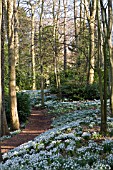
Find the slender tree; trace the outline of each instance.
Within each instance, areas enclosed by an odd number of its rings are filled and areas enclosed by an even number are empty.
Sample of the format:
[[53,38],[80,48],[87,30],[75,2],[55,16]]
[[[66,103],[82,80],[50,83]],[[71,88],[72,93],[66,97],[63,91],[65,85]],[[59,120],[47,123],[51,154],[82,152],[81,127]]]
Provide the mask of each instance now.
[[[77,0],[74,0],[73,4],[74,2],[74,30],[75,40],[76,46],[77,44]],[[80,16],[80,18],[81,18],[81,17]]]
[[0,0],[0,138],[1,136],[1,128],[2,130],[1,122],[1,118],[2,104],[2,90],[1,77],[1,38],[2,24],[2,0]]
[[13,14],[14,1],[12,0],[8,0],[7,3],[7,8],[8,24],[8,48],[9,64],[9,86],[10,102],[10,112],[11,124],[11,128],[12,130],[16,130],[19,129],[19,119],[17,110],[17,106],[16,89],[16,81],[15,64],[14,47],[14,12]]
[[42,47],[42,19],[44,7],[44,0],[39,1],[41,2],[41,10],[40,14],[39,27],[39,49],[40,63],[40,67],[41,81],[41,104],[43,108],[44,104],[44,73],[43,62]]
[[35,63],[35,57],[34,42],[34,36],[35,30],[34,23],[35,25],[34,14],[34,4],[30,3],[31,7],[31,49],[32,63],[32,89],[35,90],[36,88],[36,78]]
[[66,71],[67,67],[67,49],[66,40],[67,42],[66,37],[66,25],[67,11],[67,0],[63,0],[64,14],[64,24],[63,28],[64,40],[63,45],[64,43],[64,71]]
[[95,24],[96,8],[96,0],[92,0],[92,2],[91,2],[87,0],[85,0],[85,6],[86,14],[89,25],[89,31],[90,35],[89,42],[90,40],[89,47],[89,73],[88,80],[88,84],[93,84],[94,80],[94,74],[95,58],[95,34],[94,34],[95,32],[94,27],[95,29]]
[[105,119],[104,118],[104,101],[103,90],[102,75],[102,56],[103,58],[102,53],[102,44],[101,40],[102,34],[102,29],[101,27],[102,23],[101,25],[100,10],[100,1],[97,0],[97,20],[98,34],[98,51],[97,49],[98,55],[98,65],[97,70],[98,68],[99,82],[100,97],[101,105],[101,125],[100,130],[103,134],[104,129],[105,128],[103,128],[106,123]]
[[53,42],[54,40],[53,45],[54,57],[53,61],[54,59],[54,71],[56,86],[58,90],[60,87],[60,79],[59,75],[58,62],[58,23],[60,8],[60,0],[59,0],[57,12],[55,13],[56,0],[53,0],[53,35],[54,39]]
[[14,14],[14,50],[15,60],[15,64],[18,65],[19,63],[19,37],[18,32],[19,26],[18,13],[18,8],[16,2],[16,0],[14,0],[14,4],[13,2],[14,8],[13,6]]
[[[2,104],[2,90],[1,77],[1,37],[2,23],[2,0],[0,0],[0,138],[2,134],[1,135],[2,129],[1,122],[1,118]],[[0,142],[0,163],[2,159],[1,150],[1,140]]]
[[112,0],[108,0],[108,16],[109,14],[108,23],[108,40],[109,48],[110,62],[111,66],[110,64],[111,68],[110,66],[111,70],[111,103],[110,101],[111,105],[111,115],[113,118],[113,53],[112,38],[112,32],[113,18],[113,9]]
[[[102,52],[104,59],[104,85],[103,90],[104,88],[103,92],[104,96],[103,94],[103,106],[101,116],[101,133],[106,134],[107,130],[107,94],[108,90],[107,85],[108,69],[107,68],[108,62],[108,58],[110,59],[111,63],[111,75],[112,73],[112,53],[110,51],[111,46],[110,48],[111,43],[110,43],[112,27],[112,1],[110,0],[108,0],[108,11],[107,13],[107,9],[104,5],[104,2],[101,0],[100,1],[101,9],[102,25],[101,23],[102,27],[102,31],[103,45],[102,51],[103,49],[103,54]],[[111,87],[112,85],[112,75],[111,77]],[[111,95],[111,102],[112,100],[112,93]],[[112,86],[111,88],[111,94],[112,92]],[[109,54],[108,52],[109,50]]]
[[4,29],[5,31],[5,26],[4,22],[5,18],[5,2],[6,1],[2,0],[2,28],[1,32],[2,30],[1,45],[1,55],[2,67],[1,65],[2,73],[2,114],[1,118],[2,122],[2,136],[4,135],[8,135],[9,133],[8,125],[7,123],[5,109],[5,102],[4,95],[5,97],[4,84],[5,84],[4,79],[4,72],[5,66],[4,62],[5,58],[4,53],[4,47],[5,37],[5,33]]

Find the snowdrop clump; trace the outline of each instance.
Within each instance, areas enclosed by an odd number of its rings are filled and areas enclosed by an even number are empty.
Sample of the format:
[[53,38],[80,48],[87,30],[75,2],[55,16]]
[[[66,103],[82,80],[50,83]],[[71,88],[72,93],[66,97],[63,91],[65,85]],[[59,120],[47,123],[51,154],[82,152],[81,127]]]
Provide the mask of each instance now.
[[[100,114],[99,109],[93,109],[77,110],[75,106],[79,104],[73,102],[72,105],[69,102],[69,107],[75,108],[72,113],[67,113],[62,115],[54,120],[52,124],[53,129],[51,129],[43,133],[38,136],[32,141],[23,144],[3,155],[3,161],[0,165],[1,170],[35,170],[33,169],[40,170],[68,170],[109,170],[113,168],[113,141],[109,139],[105,139],[98,143],[93,140],[98,136],[98,132],[92,132],[84,130],[84,125],[91,129],[91,126],[99,125],[98,120]],[[66,105],[68,109],[68,102],[62,104],[63,106]],[[108,125],[112,121],[109,117]],[[97,101],[92,103],[97,105]],[[55,108],[55,102],[53,107]],[[56,107],[58,107],[58,102]],[[92,105],[88,103],[88,105]]]

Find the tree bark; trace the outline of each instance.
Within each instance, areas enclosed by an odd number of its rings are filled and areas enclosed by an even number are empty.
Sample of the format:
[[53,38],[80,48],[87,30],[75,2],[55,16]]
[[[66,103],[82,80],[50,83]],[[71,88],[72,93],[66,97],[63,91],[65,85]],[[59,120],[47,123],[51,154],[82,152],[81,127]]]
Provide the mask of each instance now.
[[64,40],[63,45],[64,43],[64,71],[66,71],[67,67],[67,49],[66,40],[67,42],[66,37],[66,25],[67,11],[67,0],[63,0],[64,12],[64,29],[63,27]]
[[14,0],[14,49],[15,61],[16,67],[19,63],[19,42],[18,29],[19,25],[18,16],[18,9],[16,4],[16,0]]
[[10,113],[11,125],[11,129],[14,130],[18,130],[20,126],[19,121],[19,119],[17,110],[17,106],[16,89],[16,79],[15,64],[14,47],[14,18],[13,7],[14,3],[13,5],[13,0],[9,0],[7,1],[8,21],[8,48],[9,64],[9,86],[10,102]]
[[[2,0],[0,0],[0,138],[2,134],[1,135],[2,127],[1,122],[2,124],[1,119],[2,103],[2,90],[1,77],[1,37],[2,23]],[[2,161],[1,148],[1,140],[0,143],[0,163]]]
[[90,36],[89,51],[89,73],[88,80],[88,84],[93,84],[94,82],[94,74],[95,58],[95,34],[94,36],[95,30],[94,31],[95,26],[95,22],[96,8],[96,0],[92,0],[92,5],[86,0],[85,1],[85,6],[86,14],[88,21],[89,25],[89,29],[90,35],[88,36]]
[[32,12],[31,16],[32,14],[31,19],[31,49],[32,63],[32,89],[35,90],[36,90],[36,79],[35,66],[35,57],[34,44],[34,28],[35,30],[34,25],[34,5],[31,5],[31,14]]
[[113,18],[113,13],[112,0],[108,0],[108,16],[109,14],[108,23],[108,38],[109,50],[110,60],[110,64],[111,78],[111,90],[110,103],[111,111],[111,115],[113,118],[113,53],[112,38],[112,32]]
[[2,80],[2,118],[1,116],[2,124],[2,137],[4,135],[8,135],[9,133],[8,124],[7,123],[5,109],[5,102],[4,95],[5,97],[4,84],[5,84],[4,79],[4,56],[5,58],[4,53],[4,47],[5,35],[5,31],[4,33],[5,28],[3,27],[5,27],[4,22],[5,18],[4,17],[5,12],[4,11],[5,6],[4,2],[5,4],[4,0],[2,0],[2,27],[1,34],[2,32],[1,45],[1,57],[2,67],[1,65],[2,69],[1,67],[2,71],[2,78],[1,76]]
[[42,20],[43,10],[44,4],[44,0],[41,0],[41,11],[40,15],[39,28],[39,48],[40,62],[40,66],[41,80],[41,104],[43,108],[44,106],[44,77],[43,73],[44,75],[43,70],[43,62],[42,47]]

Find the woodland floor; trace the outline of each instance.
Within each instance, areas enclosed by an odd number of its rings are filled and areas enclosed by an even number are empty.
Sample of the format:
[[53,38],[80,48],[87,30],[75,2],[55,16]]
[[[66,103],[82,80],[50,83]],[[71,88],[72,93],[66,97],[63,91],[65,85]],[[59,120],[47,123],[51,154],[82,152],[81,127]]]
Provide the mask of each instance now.
[[27,125],[26,125],[25,129],[22,130],[21,133],[18,134],[14,136],[9,139],[7,139],[1,142],[1,150],[2,154],[9,151],[10,150],[22,144],[34,139],[35,137],[44,132],[48,130],[49,129],[50,129],[51,122],[52,118],[53,117],[47,114],[46,115],[47,111],[46,109],[41,110],[33,109],[32,110],[31,115],[29,116]]

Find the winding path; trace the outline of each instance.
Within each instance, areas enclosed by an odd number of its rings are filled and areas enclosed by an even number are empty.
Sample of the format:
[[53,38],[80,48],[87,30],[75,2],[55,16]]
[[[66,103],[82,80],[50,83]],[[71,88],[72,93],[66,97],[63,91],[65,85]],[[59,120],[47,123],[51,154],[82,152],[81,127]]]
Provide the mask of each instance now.
[[46,109],[40,110],[32,109],[31,115],[29,116],[28,123],[25,128],[25,129],[22,130],[22,132],[16,135],[9,139],[5,140],[1,142],[1,150],[2,154],[9,151],[9,150],[14,148],[24,143],[30,141],[28,140],[33,140],[35,137],[44,132],[48,130],[49,129],[50,129],[51,122],[52,118],[53,117],[47,114],[46,115],[47,111]]

